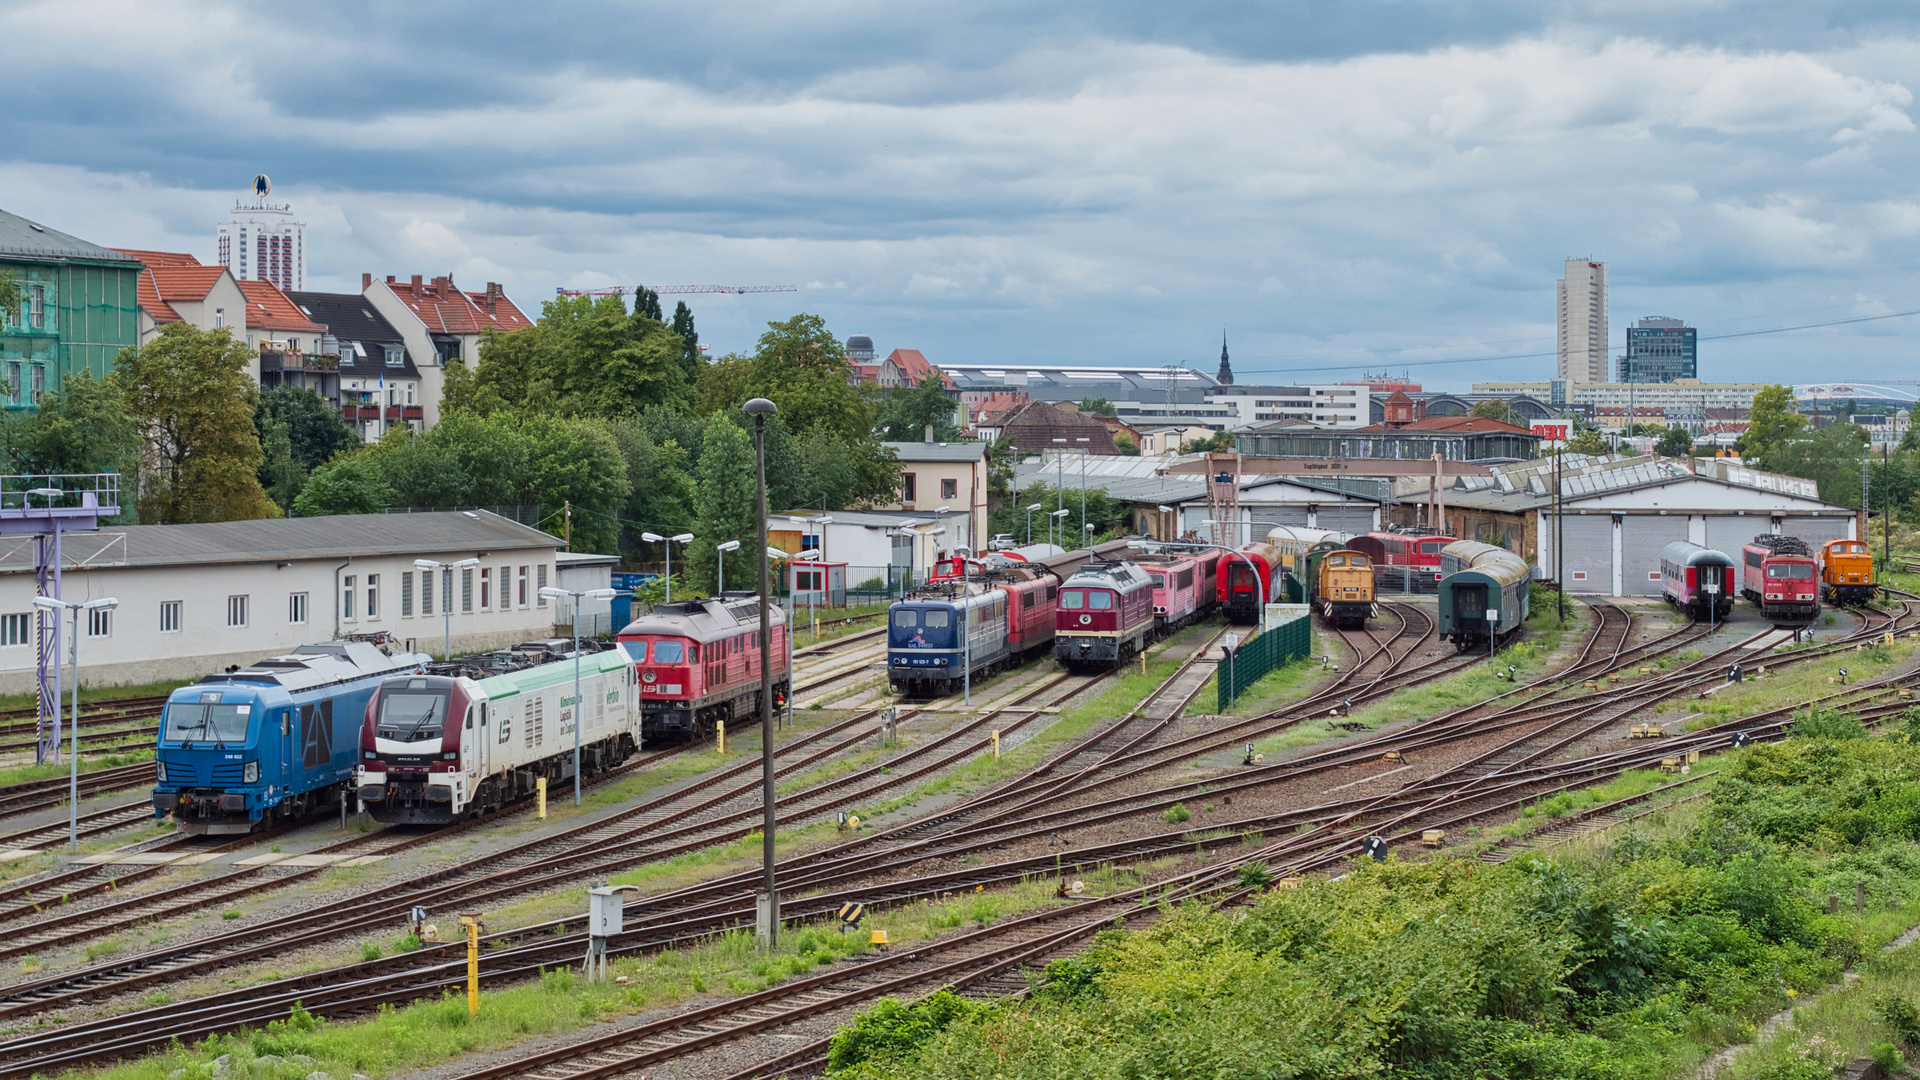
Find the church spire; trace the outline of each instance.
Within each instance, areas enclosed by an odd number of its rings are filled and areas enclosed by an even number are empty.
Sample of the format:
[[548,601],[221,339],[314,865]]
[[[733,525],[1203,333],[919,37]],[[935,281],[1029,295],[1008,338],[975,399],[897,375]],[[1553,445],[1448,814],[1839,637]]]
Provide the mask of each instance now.
[[1220,384],[1230,386],[1234,384],[1234,379],[1230,364],[1226,335],[1223,329],[1220,363],[1217,379]]

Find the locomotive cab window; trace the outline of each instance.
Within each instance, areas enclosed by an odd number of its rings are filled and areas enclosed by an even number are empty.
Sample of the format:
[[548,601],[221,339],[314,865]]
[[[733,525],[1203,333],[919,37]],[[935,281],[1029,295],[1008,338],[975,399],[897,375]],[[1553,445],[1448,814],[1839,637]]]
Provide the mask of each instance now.
[[1767,566],[1767,577],[1777,579],[1808,579],[1813,576],[1812,567],[1804,564],[1781,564],[1777,563]]
[[1419,544],[1420,553],[1425,554],[1436,554],[1440,552],[1445,545],[1442,541],[1426,541]]
[[224,704],[203,701],[199,703],[177,702],[166,706],[164,739],[172,741],[237,743],[246,741],[251,704]]
[[655,663],[668,664],[676,664],[682,662],[684,652],[683,643],[676,641],[655,641],[652,650]]
[[1061,590],[1059,599],[1061,608],[1069,610],[1080,610],[1084,605],[1084,595],[1082,591],[1077,589]]
[[1328,565],[1332,567],[1345,567],[1347,564],[1347,557],[1335,555],[1328,558]]
[[383,692],[381,697],[376,729],[378,738],[403,742],[420,742],[440,739],[450,701],[450,692],[410,688],[405,690]]
[[951,625],[951,612],[946,609],[927,609],[922,612],[923,618],[923,625],[929,628],[944,628]]
[[1111,610],[1113,603],[1113,594],[1102,591],[1092,591],[1088,593],[1089,608],[1096,610]]

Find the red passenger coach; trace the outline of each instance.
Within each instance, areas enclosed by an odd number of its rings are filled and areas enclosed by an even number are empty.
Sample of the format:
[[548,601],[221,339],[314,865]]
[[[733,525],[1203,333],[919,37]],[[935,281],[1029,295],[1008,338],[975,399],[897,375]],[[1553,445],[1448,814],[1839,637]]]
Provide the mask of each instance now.
[[1230,622],[1246,625],[1258,623],[1264,604],[1280,602],[1282,583],[1280,552],[1268,543],[1250,543],[1231,553],[1222,553],[1219,564],[1216,595]]

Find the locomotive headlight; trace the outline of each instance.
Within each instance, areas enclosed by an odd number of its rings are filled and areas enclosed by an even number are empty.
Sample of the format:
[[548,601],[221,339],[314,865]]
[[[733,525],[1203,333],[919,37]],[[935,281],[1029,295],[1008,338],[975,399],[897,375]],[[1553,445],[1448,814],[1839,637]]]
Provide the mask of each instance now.
[[167,783],[167,778],[166,765],[164,761],[160,761],[156,763],[156,778],[159,783]]
[[457,752],[447,752],[443,753],[443,760],[450,761],[456,760],[458,756]]
[[245,764],[243,771],[243,782],[248,783],[254,783],[258,782],[260,773],[258,761],[250,761]]

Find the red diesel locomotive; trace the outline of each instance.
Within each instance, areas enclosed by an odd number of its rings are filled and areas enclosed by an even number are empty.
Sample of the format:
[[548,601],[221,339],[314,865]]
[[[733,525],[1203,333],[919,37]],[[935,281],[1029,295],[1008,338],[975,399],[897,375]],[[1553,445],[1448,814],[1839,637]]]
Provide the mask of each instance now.
[[1153,580],[1143,567],[1128,561],[1089,562],[1060,586],[1054,654],[1067,668],[1079,670],[1107,670],[1120,666],[1144,649],[1154,633]]
[[1155,618],[1155,636],[1159,637],[1198,620],[1211,612],[1218,602],[1217,572],[1222,553],[1216,549],[1192,554],[1168,552],[1138,557],[1134,561],[1148,573],[1153,582],[1153,611]]
[[[716,723],[758,718],[761,677],[758,599],[728,597],[656,605],[651,612],[632,621],[616,635],[620,646],[639,673],[643,739],[704,737]],[[784,612],[776,606],[769,612],[775,710],[783,710],[789,689],[787,625]]]

